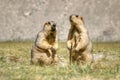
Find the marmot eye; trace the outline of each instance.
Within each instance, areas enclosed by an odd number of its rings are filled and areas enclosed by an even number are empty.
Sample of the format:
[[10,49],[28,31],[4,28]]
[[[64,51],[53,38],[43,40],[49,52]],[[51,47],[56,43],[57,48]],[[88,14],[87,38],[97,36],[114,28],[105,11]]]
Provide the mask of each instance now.
[[78,17],[78,15],[75,16]]

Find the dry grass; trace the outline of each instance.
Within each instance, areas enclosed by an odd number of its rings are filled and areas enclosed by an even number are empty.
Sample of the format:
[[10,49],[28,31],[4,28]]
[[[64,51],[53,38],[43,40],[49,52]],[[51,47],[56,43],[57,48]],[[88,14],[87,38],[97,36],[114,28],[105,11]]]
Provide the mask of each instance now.
[[[59,64],[58,66],[50,67],[51,66],[42,67],[38,66],[30,65],[30,50],[33,42],[0,42],[0,80],[119,80],[120,78],[120,44],[119,42],[109,43],[94,43],[94,48],[93,53],[96,54],[104,55],[104,57],[100,59],[95,61],[91,66],[87,66],[86,68],[81,67],[81,68],[76,65],[69,66],[63,67]],[[68,62],[68,56],[69,54],[66,48],[66,44],[63,42],[59,42],[59,44],[58,55],[64,59],[63,63],[64,62]]]

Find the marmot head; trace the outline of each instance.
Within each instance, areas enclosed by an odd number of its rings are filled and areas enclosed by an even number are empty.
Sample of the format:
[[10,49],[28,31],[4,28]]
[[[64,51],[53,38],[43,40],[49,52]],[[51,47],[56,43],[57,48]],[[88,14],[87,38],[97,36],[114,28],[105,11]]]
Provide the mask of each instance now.
[[82,17],[78,15],[72,15],[69,17],[71,25],[83,25],[84,21],[83,22],[83,17]]
[[53,21],[49,21],[45,23],[44,26],[44,30],[48,32],[55,32],[56,30],[56,23]]

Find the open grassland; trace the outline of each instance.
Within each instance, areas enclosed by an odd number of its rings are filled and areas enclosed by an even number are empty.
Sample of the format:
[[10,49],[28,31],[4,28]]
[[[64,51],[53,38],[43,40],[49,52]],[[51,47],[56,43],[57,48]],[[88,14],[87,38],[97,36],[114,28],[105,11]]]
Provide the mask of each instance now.
[[[94,43],[93,46],[93,52],[95,57],[95,61],[93,62],[91,66],[83,67],[79,67],[76,65],[69,66],[69,65],[63,67],[62,64],[58,64],[58,65],[53,67],[49,66],[42,67],[38,66],[30,65],[30,50],[33,43],[34,42],[0,42],[0,80],[120,80],[120,42],[104,43]],[[67,63],[69,54],[67,49],[66,47],[66,43],[62,42],[59,42],[58,56],[59,54],[60,58],[63,58],[63,63]]]

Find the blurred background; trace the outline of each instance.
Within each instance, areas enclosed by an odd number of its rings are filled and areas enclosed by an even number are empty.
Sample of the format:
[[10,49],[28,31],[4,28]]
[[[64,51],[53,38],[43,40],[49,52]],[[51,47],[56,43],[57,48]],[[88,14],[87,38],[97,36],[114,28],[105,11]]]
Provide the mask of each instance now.
[[91,39],[93,40],[91,41],[103,41],[101,42],[108,41],[120,41],[120,0],[0,0],[0,41],[10,41],[23,40],[21,41],[28,40],[34,40],[38,32],[43,28],[43,24],[47,21],[51,21],[52,20],[56,22],[57,23],[58,31],[59,41],[66,41],[69,29],[70,28],[69,17],[72,14],[77,14],[83,16],[86,28],[87,28]]

